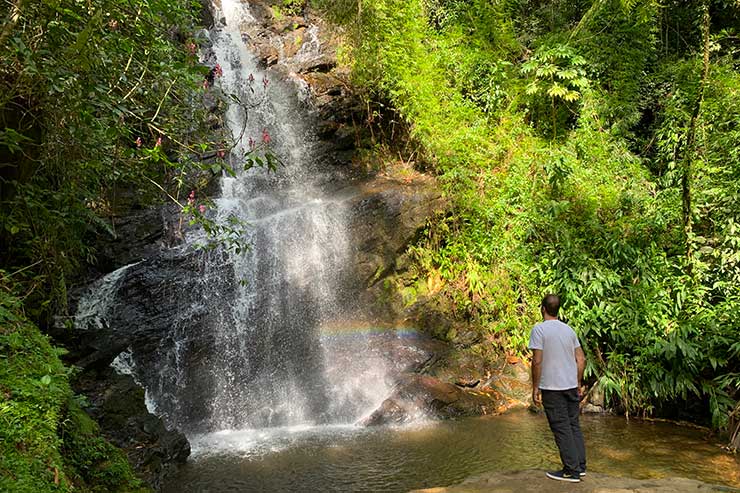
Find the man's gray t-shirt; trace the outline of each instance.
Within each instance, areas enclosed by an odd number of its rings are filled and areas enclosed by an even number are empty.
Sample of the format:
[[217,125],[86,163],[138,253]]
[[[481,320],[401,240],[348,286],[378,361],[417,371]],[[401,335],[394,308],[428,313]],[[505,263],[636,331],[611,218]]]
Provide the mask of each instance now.
[[542,369],[539,388],[545,390],[566,390],[578,387],[577,367],[574,350],[581,345],[573,329],[566,324],[558,320],[546,320],[534,326],[530,334],[529,349],[538,349],[543,351]]

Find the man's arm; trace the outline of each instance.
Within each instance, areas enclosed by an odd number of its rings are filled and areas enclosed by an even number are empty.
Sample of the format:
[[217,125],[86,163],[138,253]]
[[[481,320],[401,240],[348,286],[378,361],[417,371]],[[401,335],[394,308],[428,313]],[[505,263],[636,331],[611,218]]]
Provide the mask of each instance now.
[[575,357],[577,365],[577,369],[578,387],[580,389],[582,385],[583,376],[586,362],[585,355],[581,346],[575,348]]
[[541,375],[542,367],[543,351],[540,349],[533,349],[533,354],[531,367],[532,381],[532,399],[534,404],[537,405],[541,404],[541,393],[539,387]]

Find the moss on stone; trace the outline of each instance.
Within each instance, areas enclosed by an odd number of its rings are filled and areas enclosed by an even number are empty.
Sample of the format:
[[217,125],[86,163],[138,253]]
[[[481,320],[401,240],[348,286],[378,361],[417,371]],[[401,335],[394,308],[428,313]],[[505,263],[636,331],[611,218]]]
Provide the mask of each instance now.
[[76,491],[81,492],[130,492],[147,491],[135,477],[123,453],[100,436],[97,424],[87,416],[76,401],[69,384],[71,369],[65,367],[59,358],[63,350],[52,346],[47,336],[25,318],[19,301],[0,290],[0,399],[0,491],[27,492],[35,493]]

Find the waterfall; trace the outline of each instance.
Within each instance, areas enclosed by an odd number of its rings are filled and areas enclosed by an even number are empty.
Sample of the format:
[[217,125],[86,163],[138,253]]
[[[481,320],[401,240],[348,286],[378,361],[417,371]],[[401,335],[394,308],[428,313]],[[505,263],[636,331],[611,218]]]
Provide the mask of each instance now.
[[218,215],[222,221],[232,214],[247,223],[250,248],[247,252],[230,256],[236,278],[246,281],[238,289],[232,310],[212,328],[218,356],[214,358],[214,394],[210,404],[210,424],[217,428],[254,428],[324,423],[358,418],[345,410],[331,408],[337,392],[329,380],[327,355],[319,334],[320,325],[342,315],[344,306],[339,297],[347,281],[350,247],[347,236],[346,209],[341,200],[332,199],[317,183],[321,167],[312,154],[315,141],[306,125],[293,87],[271,77],[259,68],[256,60],[242,41],[242,28],[253,20],[246,4],[236,0],[222,0],[220,7],[225,24],[212,30],[211,37],[214,52],[223,72],[219,82],[221,89],[250,107],[246,110],[237,103],[230,104],[225,118],[236,144],[230,158],[235,167],[249,147],[249,138],[257,142],[264,133],[270,136],[272,150],[284,163],[274,172],[256,168],[222,180],[222,195],[218,202]]
[[78,305],[74,319],[74,325],[78,328],[83,328],[87,330],[94,329],[104,329],[107,322],[106,317],[115,301],[115,297],[119,284],[127,271],[137,263],[126,265],[117,269],[95,282],[88,291],[95,294],[83,297]]
[[[349,231],[351,194],[334,192],[327,183],[336,178],[336,170],[320,159],[321,144],[314,135],[305,96],[299,86],[262,69],[245,45],[243,32],[254,21],[247,4],[236,0],[221,0],[215,8],[219,21],[209,34],[213,55],[223,71],[212,90],[222,91],[230,103],[224,117],[235,144],[227,158],[237,174],[221,177],[221,193],[209,215],[222,224],[235,217],[246,224],[246,251],[198,250],[195,246],[204,240],[202,230],[188,233],[184,244],[97,282],[81,302],[81,320],[96,321],[87,328],[111,327],[114,334],[132,342],[127,350],[113,363],[118,372],[130,373],[145,388],[149,407],[171,424],[191,435],[214,431],[353,424],[373,411],[392,391],[391,373],[399,371],[399,362],[388,357],[386,346],[359,332],[346,330],[345,321],[356,317],[361,307],[355,306],[359,283],[353,271],[354,247]],[[259,167],[243,170],[244,154],[264,135],[269,135],[271,150],[282,163],[275,172]],[[317,30],[311,28],[308,47],[298,56],[310,56],[318,47]]]

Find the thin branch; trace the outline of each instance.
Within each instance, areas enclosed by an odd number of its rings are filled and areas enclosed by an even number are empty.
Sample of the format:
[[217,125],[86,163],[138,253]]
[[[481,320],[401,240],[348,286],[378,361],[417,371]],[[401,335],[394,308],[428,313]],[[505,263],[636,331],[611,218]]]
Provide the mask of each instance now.
[[134,51],[132,48],[132,50],[125,67],[123,71],[119,77],[115,85],[109,90],[107,94],[109,95],[120,86],[120,84],[128,71],[130,67],[130,66],[133,59]]
[[158,135],[166,136],[173,142],[174,142],[183,148],[187,150],[192,152],[192,147],[188,146],[188,145],[183,143],[169,135],[163,130],[152,123],[148,121],[147,125],[150,129],[155,131]]
[[141,74],[138,80],[134,86],[124,97],[122,101],[122,102],[127,100],[135,90],[141,83],[148,70],[147,69],[147,68],[149,64],[150,57],[148,55],[147,59],[147,63],[145,64]]
[[178,79],[176,77],[171,83],[167,89],[162,99],[159,104],[155,113],[150,122],[154,122],[158,116],[164,102],[167,98],[170,92],[170,91]]
[[18,270],[10,274],[6,274],[2,276],[4,280],[5,279],[8,279],[24,271],[34,267],[40,264],[44,261],[42,260],[38,260],[38,261],[33,263]]
[[606,0],[595,0],[589,9],[582,17],[569,36],[569,41],[576,37],[583,27],[585,27],[600,9],[606,2]]
[[164,193],[176,204],[182,209],[185,207],[174,197],[168,192],[159,184],[155,181],[148,177],[145,178],[158,188]]

